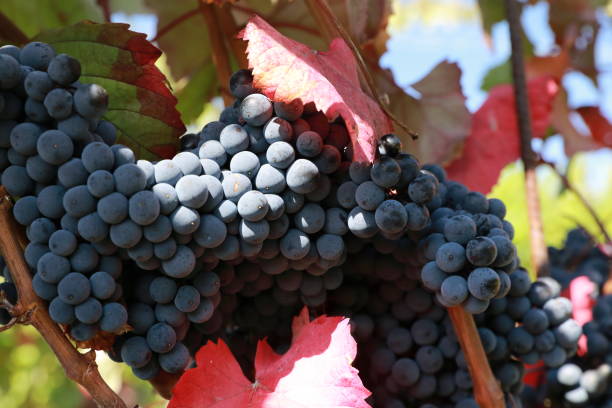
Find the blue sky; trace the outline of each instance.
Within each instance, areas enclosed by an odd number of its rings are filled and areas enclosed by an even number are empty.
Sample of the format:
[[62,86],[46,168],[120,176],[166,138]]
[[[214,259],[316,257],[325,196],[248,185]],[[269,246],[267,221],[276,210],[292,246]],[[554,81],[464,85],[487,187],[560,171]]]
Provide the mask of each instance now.
[[[409,90],[409,86],[423,77],[439,62],[445,59],[458,63],[462,71],[461,83],[468,109],[473,112],[484,102],[487,94],[480,89],[481,81],[490,69],[507,60],[510,55],[510,45],[507,23],[499,23],[493,27],[490,46],[488,46],[479,21],[472,20],[448,24],[411,24],[393,35],[387,45],[388,51],[381,60],[382,65],[391,69],[398,83]],[[566,75],[562,83],[568,92],[569,106],[599,105],[608,118],[612,120],[612,24],[609,18],[601,15],[600,20],[602,26],[596,46],[596,63],[601,73],[598,78],[599,89],[595,88],[589,79],[579,73],[571,73]],[[522,17],[522,23],[527,35],[534,46],[536,54],[545,55],[549,53],[554,45],[553,34],[547,24],[548,6],[547,2],[540,2],[533,6],[527,6]],[[130,23],[134,31],[146,33],[149,38],[153,38],[156,32],[156,16],[147,14],[126,15],[117,12],[113,17],[113,21]],[[563,143],[560,137],[548,138],[541,153],[548,159],[564,166],[566,161],[563,151]],[[609,149],[605,149],[600,153],[610,160],[612,155]],[[463,3],[471,4],[476,0],[456,0]],[[534,147],[539,149],[541,144],[535,140]],[[577,126],[583,125],[578,121]]]

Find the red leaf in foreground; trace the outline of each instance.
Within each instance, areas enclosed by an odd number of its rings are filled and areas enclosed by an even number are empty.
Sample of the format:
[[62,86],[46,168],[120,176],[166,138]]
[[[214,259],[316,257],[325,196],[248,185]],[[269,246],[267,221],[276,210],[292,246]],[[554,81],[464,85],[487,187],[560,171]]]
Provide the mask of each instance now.
[[[464,184],[473,190],[488,193],[497,181],[501,171],[506,165],[520,157],[520,145],[513,90],[511,85],[498,85],[491,90],[487,100],[473,116],[471,132],[465,143],[462,155],[447,167],[449,177]],[[528,94],[531,113],[532,132],[534,137],[543,137],[549,125],[553,100],[558,90],[558,84],[550,77],[541,77],[528,81]]]
[[361,382],[356,369],[350,366],[356,354],[356,341],[351,337],[348,318],[322,316],[309,323],[304,322],[307,311],[294,319],[294,338],[290,349],[283,355],[276,354],[266,341],[259,341],[255,362],[255,383],[246,379],[227,345],[220,339],[218,344],[209,342],[198,351],[196,358],[198,367],[187,371],[181,378],[174,389],[168,408],[329,408],[367,408],[371,406],[364,401],[370,394]]
[[351,51],[344,41],[338,38],[333,40],[327,52],[314,51],[305,45],[285,37],[260,17],[253,16],[240,36],[248,42],[247,50],[249,64],[253,71],[255,85],[267,96],[274,101],[291,101],[299,98],[305,103],[314,102],[317,108],[325,113],[331,121],[339,115],[344,119],[352,139],[355,161],[373,161],[376,140],[381,136],[392,131],[391,123],[378,104],[361,90],[355,59]]

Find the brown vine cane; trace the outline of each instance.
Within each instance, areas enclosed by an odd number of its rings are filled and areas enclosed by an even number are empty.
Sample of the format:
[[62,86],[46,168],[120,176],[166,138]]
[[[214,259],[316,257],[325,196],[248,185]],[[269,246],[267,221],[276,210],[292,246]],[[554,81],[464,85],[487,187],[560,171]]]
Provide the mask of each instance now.
[[43,302],[33,291],[30,271],[24,260],[21,244],[23,244],[23,230],[15,221],[12,215],[12,201],[4,187],[0,185],[0,247],[10,271],[18,292],[18,303],[13,310],[13,314],[20,314],[29,313],[28,323],[34,326],[53,350],[64,369],[67,377],[84,387],[98,406],[106,408],[126,408],[125,404],[117,394],[104,382],[97,369],[97,365],[91,355],[79,353],[62,331],[60,327],[52,321]]
[[474,321],[472,315],[466,312],[462,306],[456,306],[447,308],[449,314],[456,334],[464,354],[473,383],[474,397],[481,408],[505,408],[504,396],[499,384],[495,377],[494,377],[484,350]]

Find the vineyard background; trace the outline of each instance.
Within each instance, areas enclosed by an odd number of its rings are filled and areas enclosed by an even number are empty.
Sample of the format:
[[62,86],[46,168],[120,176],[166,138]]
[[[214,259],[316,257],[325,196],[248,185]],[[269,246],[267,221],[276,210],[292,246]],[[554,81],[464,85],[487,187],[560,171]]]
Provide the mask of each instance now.
[[[456,63],[461,71],[461,86],[467,109],[473,113],[484,103],[491,88],[510,81],[509,57],[510,45],[507,23],[502,20],[501,2],[462,0],[404,0],[392,2],[393,12],[389,20],[387,50],[381,57],[381,66],[391,69],[395,80],[410,96],[422,96],[410,85],[419,81],[444,60]],[[21,326],[0,334],[0,407],[87,407],[93,405],[63,373],[54,356],[32,327]],[[593,7],[598,28],[592,44],[588,45],[591,67],[564,73],[561,83],[571,108],[592,105],[598,106],[607,119],[612,121],[612,2],[577,2],[596,3]],[[593,207],[612,232],[612,149],[600,148],[566,157],[563,136],[552,133],[543,141],[534,139],[534,147],[547,161],[554,162]],[[189,130],[198,131],[204,123],[216,118],[223,106],[214,77],[212,64],[174,64],[167,59],[178,55],[176,50],[169,52],[159,43],[166,54],[158,63],[179,99],[178,107]],[[24,1],[2,0],[1,12],[27,35],[32,36],[44,29],[66,26],[85,19],[104,22],[103,1],[72,0],[59,2],[50,0]],[[601,238],[593,220],[574,194],[563,189],[561,179],[550,167],[542,165],[537,169],[545,237],[548,245],[559,246],[568,231],[578,225],[583,226],[596,237]],[[529,251],[526,208],[521,163],[514,162],[505,167],[490,196],[502,199],[508,207],[508,219],[516,228],[515,243],[522,261],[529,267]],[[127,367],[113,363],[101,352],[97,359],[102,375],[126,402],[149,407],[165,406],[165,400],[155,395],[150,385],[135,378]],[[111,21],[128,23],[134,31],[146,33],[149,40],[155,39],[164,25],[158,18],[169,20],[169,10],[161,10],[160,1],[145,1],[152,9],[139,0],[110,1]],[[528,52],[538,56],[555,55],[555,33],[549,24],[551,6],[545,0],[524,6],[522,21],[528,44]],[[588,128],[577,113],[570,116],[575,129],[588,134]],[[554,60],[543,67],[553,73],[559,70]],[[195,2],[178,1],[179,7],[186,7]],[[611,145],[612,134],[609,130],[604,141]],[[310,45],[322,47],[322,42],[311,39]],[[188,41],[201,41],[199,32]],[[258,1],[258,7],[265,7],[266,1]],[[193,58],[200,62],[201,55]]]

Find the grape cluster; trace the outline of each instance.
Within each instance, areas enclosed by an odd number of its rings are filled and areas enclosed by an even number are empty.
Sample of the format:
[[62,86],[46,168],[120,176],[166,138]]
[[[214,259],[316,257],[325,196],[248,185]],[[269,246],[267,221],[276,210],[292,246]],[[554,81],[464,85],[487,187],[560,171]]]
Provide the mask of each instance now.
[[445,199],[442,206],[433,211],[430,233],[419,242],[420,254],[428,261],[421,270],[421,277],[426,287],[435,292],[440,302],[447,307],[462,305],[470,313],[480,313],[486,310],[491,300],[505,297],[510,289],[510,274],[517,268],[519,261],[512,240],[514,232],[512,225],[504,219],[506,211],[504,204],[498,199],[488,199],[479,192],[470,192],[461,184],[454,182],[447,182]]
[[[33,288],[38,295],[49,302],[49,314],[54,321],[67,327],[72,338],[82,342],[92,340],[99,331],[118,334],[126,331],[130,333],[120,353],[144,377],[151,378],[161,368],[169,372],[180,372],[190,363],[190,356],[173,326],[166,324],[172,314],[180,314],[182,321],[202,323],[212,317],[218,281],[215,272],[196,270],[195,263],[205,249],[192,244],[193,239],[180,228],[180,216],[171,216],[184,210],[182,197],[160,196],[167,199],[161,204],[152,188],[162,185],[165,162],[155,163],[136,159],[131,148],[115,143],[116,131],[112,123],[100,119],[107,109],[108,97],[103,87],[79,84],[80,66],[78,61],[64,54],[57,55],[48,44],[30,43],[20,50],[15,47],[3,47],[0,72],[15,61],[21,62],[24,73],[16,84],[12,83],[2,95],[12,95],[21,105],[2,116],[1,129],[7,163],[3,166],[2,183],[10,194],[18,198],[14,208],[15,219],[25,227],[29,241],[24,256],[33,273]],[[140,307],[123,295],[131,280],[140,281],[146,277],[154,287],[157,302],[165,307],[157,307],[154,324],[144,329],[149,339],[144,349],[137,346],[142,343],[141,330],[146,324]],[[34,116],[27,107],[36,103],[40,100],[47,116]],[[23,68],[25,58],[33,69]],[[129,276],[123,277],[126,266]],[[55,94],[62,96],[59,103]]]
[[612,295],[607,295],[598,298],[593,311],[594,319],[583,326],[587,341],[587,353],[581,356],[577,356],[565,364],[556,369],[548,371],[546,377],[546,382],[540,390],[529,389],[529,401],[534,405],[540,400],[549,399],[555,406],[566,407],[586,406],[593,407],[609,407],[612,400],[612,356],[610,345],[612,338]]
[[[558,298],[558,288],[530,282],[519,265],[504,204],[447,179],[443,169],[435,165],[421,166],[413,156],[401,152],[401,143],[395,135],[382,136],[373,164],[353,162],[349,135],[341,118],[332,123],[313,104],[273,102],[255,89],[250,71],[244,69],[232,75],[229,86],[236,101],[197,134],[183,135],[180,154],[155,163],[137,159],[131,148],[117,143],[115,126],[102,119],[109,100],[104,88],[79,83],[80,65],[76,60],[40,42],[22,47],[0,47],[0,164],[2,183],[16,200],[14,218],[25,227],[29,242],[24,259],[32,270],[34,291],[48,302],[51,318],[65,327],[75,341],[87,342],[99,335],[116,334],[109,356],[130,366],[137,377],[150,380],[162,371],[176,375],[189,366],[196,350],[209,339],[225,338],[248,373],[257,338],[267,337],[278,352],[288,349],[291,339],[291,319],[305,304],[314,313],[326,311],[351,317],[359,347],[358,366],[374,391],[375,406],[396,407],[428,401],[427,407],[475,407],[470,376],[444,307],[462,305],[477,318],[481,339],[506,392],[519,393],[523,369],[515,357],[527,361],[546,359],[546,352],[532,346],[543,333],[553,333],[554,366],[561,365],[576,346],[564,303],[550,308],[556,320],[552,321],[545,306]],[[504,333],[492,324],[502,319],[511,326]]]
[[[102,243],[100,238],[108,231],[95,212],[98,196],[91,192],[88,183],[90,174],[103,167],[111,169],[115,158],[120,152],[123,146],[108,147],[115,142],[116,130],[112,124],[101,119],[107,108],[108,96],[105,90],[97,85],[79,83],[81,68],[77,60],[65,54],[57,54],[48,44],[33,42],[20,49],[13,46],[5,46],[0,49],[0,65],[3,108],[0,114],[0,168],[2,172],[2,184],[13,197],[20,197],[14,208],[15,219],[25,227],[29,243],[23,255],[34,274],[32,287],[41,298],[49,301],[49,312],[53,320],[61,324],[69,325],[72,337],[80,341],[90,340],[98,330],[117,332],[123,329],[127,320],[127,311],[120,301],[122,288],[117,283],[122,271],[122,263],[116,252],[116,247]],[[105,157],[96,156],[100,150],[107,153]]]
[[128,324],[131,328],[130,332],[116,338],[115,343],[109,353],[110,357],[117,362],[124,362],[130,366],[137,377],[147,380],[154,378],[161,370],[174,374],[182,372],[191,362],[192,356],[199,347],[202,341],[203,334],[209,331],[212,325],[218,324],[218,319],[213,319],[213,314],[222,297],[219,292],[220,282],[218,276],[203,264],[196,269],[189,277],[179,280],[155,271],[142,271],[135,262],[126,262],[126,272],[134,276],[134,281],[124,283],[124,300],[128,306]]
[[[569,361],[546,371],[541,386],[537,388],[526,387],[523,393],[523,399],[527,407],[536,407],[544,402],[561,407],[610,407],[612,379],[612,350],[609,345],[612,340],[612,295],[600,295],[608,276],[612,263],[609,257],[595,244],[593,239],[582,229],[575,229],[569,232],[562,248],[549,247],[549,253],[551,276],[564,288],[568,288],[574,279],[586,276],[593,284],[594,292],[588,295],[597,300],[592,307],[592,320],[585,323],[582,329],[585,335],[581,344],[582,351],[573,356]],[[562,302],[566,308],[569,307],[569,300],[563,298]],[[587,298],[579,301],[590,303]]]
[[539,389],[528,388],[524,391],[523,398],[529,407],[534,407],[545,400],[550,401],[554,406],[565,407],[577,407],[581,406],[598,407],[609,407],[612,400],[612,356],[609,345],[612,338],[612,332],[610,322],[610,313],[612,313],[612,296],[608,295],[599,298],[594,309],[594,320],[584,325],[584,330],[587,340],[587,351],[585,355],[575,357],[559,367],[546,372],[545,381]]
[[563,288],[567,288],[572,280],[579,276],[586,276],[600,288],[607,281],[611,264],[610,257],[603,252],[600,248],[596,246],[592,237],[583,228],[577,228],[568,232],[566,239],[562,248],[548,247],[550,267],[550,275],[561,284]]
[[[405,256],[405,248],[381,246],[378,240],[351,249],[345,268],[345,281],[339,288],[329,294],[328,310],[334,314],[350,315],[353,334],[358,342],[358,353],[356,364],[367,387],[373,391],[373,406],[386,408],[421,407],[478,407],[472,396],[473,385],[464,356],[445,308],[431,291],[424,287],[418,278],[419,266],[410,255]],[[478,332],[490,359],[494,349],[499,355],[492,362],[494,373],[505,386],[504,390],[515,397],[520,390],[523,373],[523,366],[506,354],[498,353],[497,336],[485,326],[480,326]]]
[[554,279],[547,277],[542,277],[532,283],[525,269],[520,268],[510,275],[511,281],[511,288],[506,298],[494,300],[486,312],[475,316],[477,324],[486,326],[498,336],[498,341],[505,342],[503,357],[510,355],[526,364],[534,364],[541,360],[547,367],[559,367],[576,353],[579,338],[582,334],[582,329],[578,323],[572,319],[572,304],[568,299],[560,296],[561,287]]

